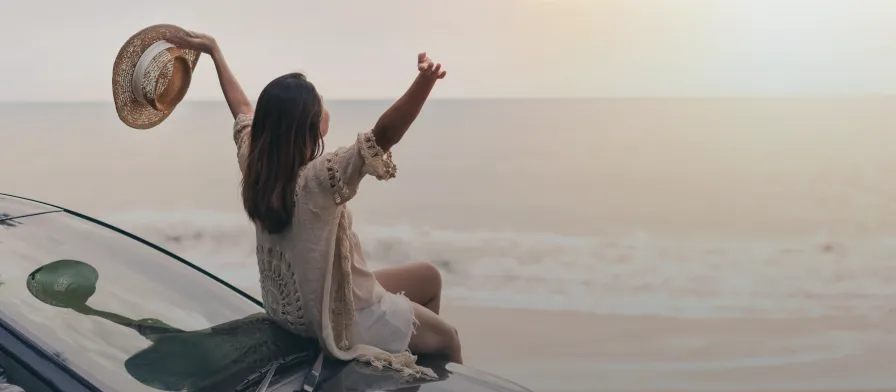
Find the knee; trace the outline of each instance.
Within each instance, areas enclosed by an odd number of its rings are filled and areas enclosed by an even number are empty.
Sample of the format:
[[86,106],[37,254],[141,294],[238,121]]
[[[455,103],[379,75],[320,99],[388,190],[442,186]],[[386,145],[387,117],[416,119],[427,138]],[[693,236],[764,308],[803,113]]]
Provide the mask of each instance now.
[[441,274],[439,270],[434,264],[426,262],[420,262],[417,266],[420,272],[420,276],[427,281],[431,285],[440,289],[441,289],[442,285],[442,278]]
[[452,360],[458,363],[462,363],[461,354],[462,350],[462,346],[457,329],[453,327],[450,328],[451,331],[450,336],[448,343],[447,351],[452,354]]
[[460,347],[460,340],[458,332],[456,328],[448,324],[446,333],[447,337],[447,341],[451,349],[456,349]]

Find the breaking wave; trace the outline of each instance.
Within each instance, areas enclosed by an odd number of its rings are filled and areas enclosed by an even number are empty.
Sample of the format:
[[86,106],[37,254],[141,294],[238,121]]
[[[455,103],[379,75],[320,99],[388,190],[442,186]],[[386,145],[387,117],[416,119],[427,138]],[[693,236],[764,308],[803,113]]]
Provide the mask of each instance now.
[[[737,239],[675,240],[638,233],[612,238],[562,236],[550,233],[462,232],[423,227],[395,227],[357,226],[367,259],[373,269],[413,261],[431,261],[443,272],[445,301],[451,304],[623,314],[661,314],[685,317],[722,316],[806,316],[832,314],[870,314],[891,312],[895,297],[896,266],[891,262],[896,254],[896,241],[889,239],[845,241],[820,234],[795,241],[779,242]],[[254,230],[244,216],[200,211],[146,212],[109,217],[107,221],[156,243],[193,262],[254,295],[258,295],[256,263],[254,257]]]

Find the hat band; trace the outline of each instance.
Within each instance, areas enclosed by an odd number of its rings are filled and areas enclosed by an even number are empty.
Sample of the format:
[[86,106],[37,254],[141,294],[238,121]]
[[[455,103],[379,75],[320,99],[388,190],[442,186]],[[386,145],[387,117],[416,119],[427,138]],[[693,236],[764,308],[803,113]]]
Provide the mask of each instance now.
[[166,41],[162,40],[154,43],[142,54],[135,67],[132,82],[132,92],[136,99],[142,103],[149,105],[144,96],[143,85],[144,75],[152,61],[159,53],[169,48],[175,47],[174,45]]

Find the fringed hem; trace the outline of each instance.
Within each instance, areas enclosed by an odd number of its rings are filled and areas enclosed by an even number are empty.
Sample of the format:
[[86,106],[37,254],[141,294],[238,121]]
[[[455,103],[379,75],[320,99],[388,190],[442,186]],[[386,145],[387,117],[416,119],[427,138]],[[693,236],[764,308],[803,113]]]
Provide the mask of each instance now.
[[415,335],[420,324],[416,316],[412,316],[412,335]]
[[251,133],[251,128],[253,120],[253,116],[249,114],[240,114],[234,119],[233,130],[233,139],[237,149],[237,160],[241,173],[245,173],[247,161],[248,151],[250,147]]
[[372,132],[365,132],[358,135],[357,141],[362,155],[365,161],[366,172],[373,175],[379,180],[386,180],[395,178],[397,171],[397,166],[393,163],[391,152],[384,152],[376,143],[375,137]]
[[[412,329],[411,335],[415,335],[420,324],[420,323],[416,317],[416,315],[414,312],[413,307],[411,307]],[[406,300],[407,300],[409,304],[411,304],[411,300],[406,296],[404,291],[402,291],[395,294],[402,297]]]
[[240,114],[234,119],[233,130],[233,138],[235,143],[239,146],[242,144],[243,136],[245,132],[246,128],[251,126],[253,120],[253,116],[248,114]]
[[352,191],[347,187],[343,181],[336,163],[337,154],[340,152],[336,150],[336,152],[328,154],[325,159],[328,181],[332,191],[334,200],[337,205],[344,204],[352,198]]
[[368,363],[377,370],[390,369],[399,373],[398,376],[403,382],[412,381],[420,379],[434,380],[438,380],[438,377],[432,369],[420,366],[416,364],[417,357],[413,355],[410,352],[406,351],[399,354],[394,354],[383,352],[370,356],[361,356],[357,358],[360,361]]
[[330,309],[333,320],[334,334],[338,348],[346,352],[350,347],[348,336],[355,319],[355,312],[353,296],[353,288],[351,271],[352,261],[351,247],[347,233],[346,213],[343,209],[339,218],[337,234],[339,257],[340,262],[334,275],[342,278],[336,284],[332,305]]

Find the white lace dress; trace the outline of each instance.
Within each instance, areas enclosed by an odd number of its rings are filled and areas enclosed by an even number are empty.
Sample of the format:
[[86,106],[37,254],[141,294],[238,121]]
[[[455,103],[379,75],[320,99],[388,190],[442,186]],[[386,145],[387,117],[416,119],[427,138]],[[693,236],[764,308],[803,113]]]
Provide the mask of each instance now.
[[[263,302],[267,313],[283,327],[300,335],[317,338],[327,353],[341,360],[362,360],[378,368],[387,367],[399,371],[407,378],[437,379],[431,369],[415,365],[416,359],[407,349],[416,322],[410,302],[403,296],[385,291],[367,267],[358,237],[352,229],[352,216],[345,204],[357,194],[360,181],[369,174],[384,181],[395,177],[396,168],[389,155],[377,146],[372,132],[359,133],[356,143],[327,153],[307,164],[300,172],[295,191],[295,210],[292,225],[283,233],[271,235],[256,225],[257,254]],[[251,115],[239,115],[234,124],[233,135],[241,171],[245,168],[246,156],[251,140]]]

